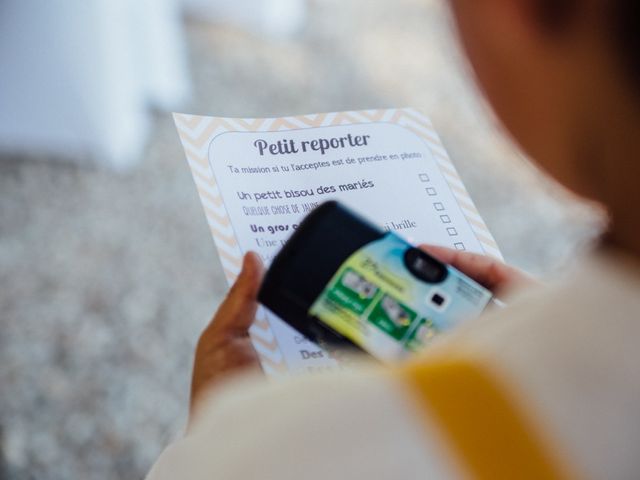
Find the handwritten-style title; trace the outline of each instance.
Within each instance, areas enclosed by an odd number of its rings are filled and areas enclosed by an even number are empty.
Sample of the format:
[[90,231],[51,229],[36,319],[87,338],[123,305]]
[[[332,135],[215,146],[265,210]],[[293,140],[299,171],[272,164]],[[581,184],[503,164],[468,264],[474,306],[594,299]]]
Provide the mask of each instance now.
[[350,147],[359,147],[367,145],[371,135],[355,135],[349,134],[345,136],[329,138],[321,138],[310,140],[305,140],[298,142],[292,139],[284,139],[271,143],[261,139],[256,140],[253,145],[258,149],[260,156],[267,154],[274,155],[293,154],[301,152],[320,152],[323,156],[328,150]]

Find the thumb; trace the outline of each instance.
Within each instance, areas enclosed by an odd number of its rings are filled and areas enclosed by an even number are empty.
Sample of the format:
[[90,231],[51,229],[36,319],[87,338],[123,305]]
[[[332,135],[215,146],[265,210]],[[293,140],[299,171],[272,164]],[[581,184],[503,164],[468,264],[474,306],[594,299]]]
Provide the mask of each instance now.
[[259,256],[254,252],[247,252],[244,257],[241,271],[227,296],[223,302],[214,318],[214,322],[217,329],[246,332],[253,322],[257,308],[257,297],[262,281],[264,274],[264,266]]

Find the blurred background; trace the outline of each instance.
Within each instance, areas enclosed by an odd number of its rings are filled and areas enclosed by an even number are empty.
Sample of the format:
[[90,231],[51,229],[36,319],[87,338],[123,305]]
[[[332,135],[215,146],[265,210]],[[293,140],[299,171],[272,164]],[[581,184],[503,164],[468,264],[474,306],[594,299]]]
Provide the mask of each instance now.
[[429,113],[461,175],[508,261],[539,275],[562,272],[598,231],[599,222],[589,209],[544,179],[500,133],[475,87],[456,43],[446,8],[440,0],[51,0],[0,0],[0,479],[142,478],[164,446],[183,431],[194,342],[227,289],[169,111],[225,116],[260,117],[366,108],[412,106]]

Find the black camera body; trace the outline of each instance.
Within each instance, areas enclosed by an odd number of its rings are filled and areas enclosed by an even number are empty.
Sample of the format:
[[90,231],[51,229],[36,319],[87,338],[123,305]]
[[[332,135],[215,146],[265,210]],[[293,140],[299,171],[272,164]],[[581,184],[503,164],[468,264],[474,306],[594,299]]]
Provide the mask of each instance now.
[[318,205],[301,223],[274,259],[266,275],[259,294],[259,301],[286,322],[309,339],[324,347],[348,347],[366,351],[378,357],[395,358],[405,351],[415,351],[436,333],[449,327],[461,317],[480,314],[491,297],[491,293],[461,273],[410,244],[392,232],[385,232],[335,200]]

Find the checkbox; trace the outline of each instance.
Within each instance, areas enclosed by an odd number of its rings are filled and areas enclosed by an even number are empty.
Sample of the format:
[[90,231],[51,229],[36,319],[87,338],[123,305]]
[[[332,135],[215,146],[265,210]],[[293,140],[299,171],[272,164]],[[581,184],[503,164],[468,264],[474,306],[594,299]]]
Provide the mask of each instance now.
[[456,242],[458,243],[454,243],[454,248],[457,250],[466,250],[464,243],[460,242]]
[[424,173],[420,174],[419,173],[419,178],[421,182],[429,182],[430,180],[428,174]]
[[437,195],[437,193],[436,189],[432,187],[429,187],[425,189],[427,193],[429,196],[433,196]]
[[448,235],[451,236],[457,236],[458,234],[457,229],[454,227],[448,227],[447,230]]
[[433,205],[436,211],[441,211],[445,210],[443,203],[439,202],[434,202]]
[[449,216],[447,215],[440,215],[440,218],[442,223],[447,224],[451,223],[451,220]]

